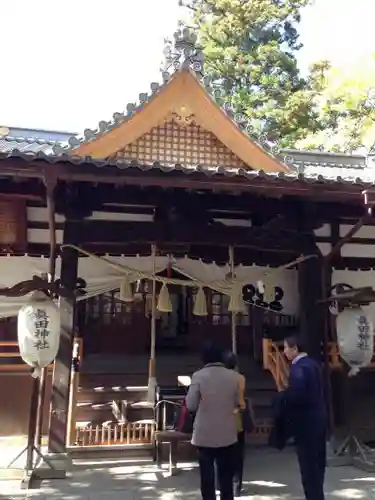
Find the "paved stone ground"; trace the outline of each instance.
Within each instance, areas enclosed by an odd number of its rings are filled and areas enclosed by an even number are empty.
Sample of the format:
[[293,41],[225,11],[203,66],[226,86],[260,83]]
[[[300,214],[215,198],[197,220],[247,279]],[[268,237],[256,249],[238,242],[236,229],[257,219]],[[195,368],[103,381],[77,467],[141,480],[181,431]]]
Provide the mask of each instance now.
[[[200,500],[198,472],[196,464],[181,464],[178,475],[170,478],[165,470],[160,471],[150,462],[146,460],[137,463],[124,460],[93,460],[75,461],[70,477],[63,481],[44,482],[41,489],[24,492],[19,491],[19,482],[11,481],[0,481],[0,500],[11,500],[29,498],[36,500],[155,500]],[[303,500],[297,465],[293,450],[285,451],[281,453],[267,449],[253,449],[248,449],[245,477],[245,491],[242,498],[246,500]],[[356,499],[375,500],[375,474],[369,474],[350,467],[328,468],[326,484],[327,500]]]

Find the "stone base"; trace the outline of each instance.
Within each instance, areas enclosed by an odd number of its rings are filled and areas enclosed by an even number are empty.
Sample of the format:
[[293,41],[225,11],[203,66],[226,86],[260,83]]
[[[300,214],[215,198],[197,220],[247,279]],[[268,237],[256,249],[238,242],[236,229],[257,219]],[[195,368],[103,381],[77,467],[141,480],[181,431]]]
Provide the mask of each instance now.
[[338,455],[337,452],[339,449],[341,444],[339,440],[333,437],[327,444],[327,467],[338,467],[352,465],[353,463],[353,459],[348,452]]
[[54,453],[49,453],[44,455],[43,456],[43,460],[39,463],[37,467],[33,472],[33,477],[38,480],[53,479],[66,479],[67,473],[71,470],[72,464],[70,457],[65,453],[58,454]]
[[375,472],[375,461],[363,460],[358,457],[354,457],[353,460],[352,465],[356,467],[361,470],[368,472],[373,473]]
[[375,472],[375,453],[371,452],[367,447],[362,447],[360,441],[355,441],[355,443],[359,448],[350,446],[350,442],[339,454],[341,442],[333,438],[327,445],[327,465],[332,467],[353,466],[367,472]]

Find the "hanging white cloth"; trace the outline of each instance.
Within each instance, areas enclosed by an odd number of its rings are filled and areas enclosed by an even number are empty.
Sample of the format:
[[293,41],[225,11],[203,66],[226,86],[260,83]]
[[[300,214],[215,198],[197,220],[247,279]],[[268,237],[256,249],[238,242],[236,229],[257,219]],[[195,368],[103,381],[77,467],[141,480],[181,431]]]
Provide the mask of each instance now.
[[[86,294],[76,300],[82,300],[118,289],[119,289],[125,277],[129,283],[133,283],[144,276],[152,276],[152,260],[150,256],[142,257],[107,256],[104,260],[98,257],[79,257],[78,276],[86,281]],[[155,270],[157,274],[167,269],[169,262],[174,270],[187,277],[185,282],[198,288],[204,286],[229,296],[231,295],[232,281],[227,277],[230,270],[229,266],[219,266],[215,263],[207,264],[201,261],[187,258],[177,259],[170,259],[166,257],[156,257],[156,265]],[[0,257],[0,287],[10,287],[33,276],[48,272],[48,259],[25,256]],[[282,269],[272,278],[274,284],[282,289],[282,296],[280,300],[282,308],[281,312],[287,314],[296,314],[298,310],[297,275],[295,270]],[[256,282],[264,276],[265,271],[273,272],[274,270],[257,266],[244,266],[240,265],[235,268],[236,280],[256,287]],[[0,318],[4,317],[15,316],[25,302],[25,297],[13,298],[0,297]],[[56,262],[56,278],[60,278],[61,260],[59,257]]]

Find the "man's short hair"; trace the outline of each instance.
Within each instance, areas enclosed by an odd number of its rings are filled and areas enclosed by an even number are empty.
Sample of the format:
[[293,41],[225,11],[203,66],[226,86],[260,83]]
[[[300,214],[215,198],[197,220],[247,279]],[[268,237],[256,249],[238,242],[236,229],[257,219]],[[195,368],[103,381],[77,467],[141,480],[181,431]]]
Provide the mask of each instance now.
[[289,348],[295,348],[300,352],[302,352],[304,349],[301,340],[298,336],[292,335],[294,336],[289,336],[284,339]]
[[224,364],[226,367],[226,368],[234,370],[238,365],[238,359],[236,355],[233,352],[229,351],[224,354]]
[[222,349],[218,346],[211,342],[209,342],[204,346],[202,354],[202,359],[204,364],[215,363],[222,363],[223,361],[223,353]]

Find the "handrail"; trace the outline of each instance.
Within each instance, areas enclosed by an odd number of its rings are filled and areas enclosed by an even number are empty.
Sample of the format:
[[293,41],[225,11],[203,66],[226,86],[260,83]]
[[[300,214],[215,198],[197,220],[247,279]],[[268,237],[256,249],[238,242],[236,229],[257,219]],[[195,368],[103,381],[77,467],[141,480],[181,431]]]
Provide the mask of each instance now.
[[[282,390],[286,387],[289,374],[289,366],[282,352],[281,351],[280,344],[269,339],[263,339],[263,367],[271,372],[275,380],[278,390]],[[328,342],[328,352],[329,364],[331,369],[341,369],[343,366],[338,346],[336,342]],[[374,354],[370,364],[366,368],[375,368],[375,344],[374,347]]]
[[[27,372],[31,370],[31,367],[26,364],[21,358],[19,350],[18,341],[0,341],[0,358],[14,358],[12,359],[20,358],[21,361],[10,364],[0,364],[0,372]],[[9,347],[16,348],[12,351],[3,351],[3,348],[11,348]],[[47,370],[49,371],[53,369],[53,363],[47,366]]]
[[[18,371],[22,372],[26,371],[31,370],[31,367],[26,364],[21,358],[17,341],[0,341],[0,358],[20,358],[20,363],[4,364],[0,364],[0,373],[6,371],[10,371],[14,372]],[[78,338],[74,338],[74,344],[78,344],[78,356],[80,360],[82,360],[83,352],[83,344],[82,339]],[[12,351],[4,351],[1,349],[5,347],[9,347],[16,348]],[[52,363],[46,368],[49,370],[53,369],[54,363]]]
[[[340,354],[339,348],[336,342],[329,342],[328,345],[328,350],[329,362],[331,369],[339,369],[343,367],[343,363]],[[368,365],[363,369],[370,368],[375,368],[375,343],[374,346],[374,351],[372,359],[369,365]]]
[[278,344],[269,339],[263,338],[263,367],[271,372],[276,384],[278,391],[282,391],[287,387],[289,374],[289,367],[287,361]]

